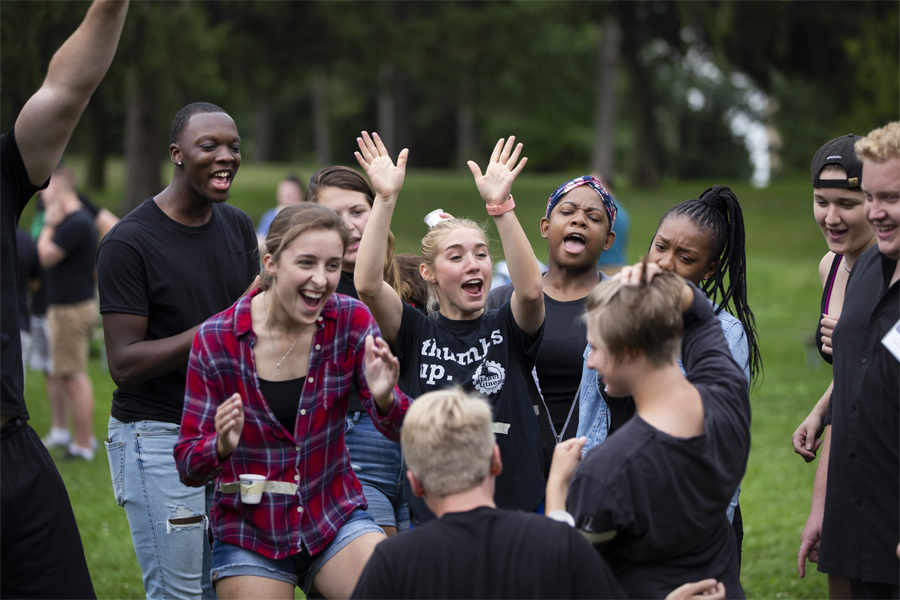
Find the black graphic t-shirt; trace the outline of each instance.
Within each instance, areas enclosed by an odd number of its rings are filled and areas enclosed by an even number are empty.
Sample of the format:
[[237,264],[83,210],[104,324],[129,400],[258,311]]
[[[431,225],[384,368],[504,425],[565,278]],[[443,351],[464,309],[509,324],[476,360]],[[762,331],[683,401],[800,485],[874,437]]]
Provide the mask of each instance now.
[[540,348],[543,326],[534,342],[530,340],[515,322],[509,302],[497,310],[486,310],[482,316],[472,320],[451,320],[438,313],[427,316],[414,307],[404,304],[398,339],[398,346],[401,369],[399,387],[414,398],[425,393],[456,385],[463,387],[467,392],[479,392],[491,402],[494,421],[493,427],[501,453],[503,470],[496,483],[495,501],[499,508],[533,511],[541,503],[544,495],[543,455],[536,413],[526,386]]

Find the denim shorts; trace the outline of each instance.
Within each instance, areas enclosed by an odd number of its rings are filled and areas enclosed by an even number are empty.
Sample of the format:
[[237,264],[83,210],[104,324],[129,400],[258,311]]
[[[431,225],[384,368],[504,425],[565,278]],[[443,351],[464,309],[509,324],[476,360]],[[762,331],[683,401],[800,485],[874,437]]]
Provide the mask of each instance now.
[[354,474],[361,483],[368,507],[367,511],[379,526],[396,527],[400,532],[409,529],[409,512],[404,493],[403,483],[405,476],[400,445],[390,440],[377,430],[370,416],[365,412],[348,413],[345,431],[345,443],[350,455],[351,464]]
[[384,533],[365,510],[355,509],[333,539],[321,552],[311,557],[305,551],[283,559],[272,559],[256,552],[217,540],[213,540],[211,578],[214,583],[222,578],[236,576],[258,576],[285,582],[295,586],[300,583],[304,594],[308,594],[318,572],[331,558],[357,538],[368,533]]

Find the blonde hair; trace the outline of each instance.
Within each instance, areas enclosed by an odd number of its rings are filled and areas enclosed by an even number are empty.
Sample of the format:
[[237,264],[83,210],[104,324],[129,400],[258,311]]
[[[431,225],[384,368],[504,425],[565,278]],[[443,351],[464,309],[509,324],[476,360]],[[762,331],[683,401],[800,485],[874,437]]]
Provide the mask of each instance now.
[[[423,264],[433,273],[435,269],[436,261],[440,251],[440,246],[446,236],[452,231],[465,228],[474,230],[481,234],[485,242],[489,246],[490,242],[484,226],[472,220],[463,218],[454,218],[440,221],[437,225],[431,228],[422,241],[420,249]],[[439,298],[435,285],[426,280],[428,291],[427,311],[433,312],[439,309]]]
[[608,280],[597,285],[588,296],[585,303],[587,324],[596,342],[614,357],[621,357],[628,353],[639,352],[645,355],[651,365],[659,367],[674,362],[680,354],[683,319],[680,302],[685,279],[671,272],[664,272],[654,276],[648,284],[645,278],[639,286],[628,285],[617,279]]
[[[298,236],[308,231],[317,230],[336,231],[340,236],[344,250],[349,243],[350,233],[340,216],[330,209],[316,204],[300,203],[283,208],[272,222],[266,237],[266,253],[271,255],[276,263],[280,261],[283,250]],[[264,290],[269,289],[273,280],[271,276],[263,270],[260,275],[260,287]]]
[[468,395],[461,387],[457,387],[425,394],[412,403],[404,418],[401,433],[402,452],[408,466],[425,489],[431,494],[440,497],[470,489],[482,482],[490,474],[492,454],[495,441],[492,426],[492,411],[487,401],[475,394]]
[[[304,198],[307,202],[318,203],[319,196],[323,189],[330,187],[362,193],[371,208],[374,203],[375,193],[368,180],[356,171],[348,167],[339,165],[324,168],[314,173],[310,179]],[[402,278],[401,273],[394,256],[395,246],[395,237],[389,230],[383,272],[383,280],[393,288],[404,302],[410,302],[412,291],[410,284]]]
[[865,161],[884,162],[894,157],[900,156],[900,122],[896,121],[872,131],[866,136],[856,142],[854,147],[858,160]]

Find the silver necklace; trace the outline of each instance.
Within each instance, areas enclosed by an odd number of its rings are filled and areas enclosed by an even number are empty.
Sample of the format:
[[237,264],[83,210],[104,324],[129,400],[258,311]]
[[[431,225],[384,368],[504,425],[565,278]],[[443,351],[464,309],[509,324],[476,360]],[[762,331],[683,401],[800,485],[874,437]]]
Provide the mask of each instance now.
[[851,273],[851,269],[847,266],[846,262],[846,258],[844,258],[841,264],[842,264],[843,267],[848,274]]
[[274,339],[272,335],[272,329],[269,320],[266,298],[264,296],[264,306],[265,310],[267,327],[272,348],[273,356],[276,361],[276,378],[278,377],[281,365],[294,348],[299,340],[299,334],[288,350],[282,358],[279,361],[275,350]]

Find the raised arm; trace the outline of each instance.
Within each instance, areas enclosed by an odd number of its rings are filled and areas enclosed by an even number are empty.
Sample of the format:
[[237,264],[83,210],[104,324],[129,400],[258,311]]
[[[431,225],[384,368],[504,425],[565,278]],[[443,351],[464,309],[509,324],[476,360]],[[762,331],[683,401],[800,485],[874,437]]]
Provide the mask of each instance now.
[[95,0],[80,26],[57,51],[50,63],[46,78],[41,87],[27,102],[18,117],[14,126],[17,144],[32,184],[39,186],[45,182],[59,161],[71,135],[91,97],[106,73],[114,57],[127,12],[128,0]]
[[376,193],[373,208],[360,242],[354,274],[354,284],[360,299],[366,304],[376,321],[383,337],[391,347],[396,347],[402,317],[403,303],[397,293],[384,279],[384,263],[391,220],[398,196],[403,184],[408,153],[407,149],[401,150],[395,166],[377,132],[371,138],[367,132],[363,132],[357,140],[360,150],[354,154],[369,178]]
[[[529,241],[515,215],[514,210],[507,210],[501,214],[493,216],[499,233],[514,290],[510,301],[513,315],[518,325],[527,336],[534,338],[544,322],[544,306],[541,273]],[[502,137],[496,144],[484,174],[474,161],[469,161],[468,165],[474,177],[479,192],[488,207],[500,206],[511,199],[510,191],[514,181],[526,164],[528,158],[523,158],[516,166],[523,144],[515,145],[515,135],[504,142]]]

